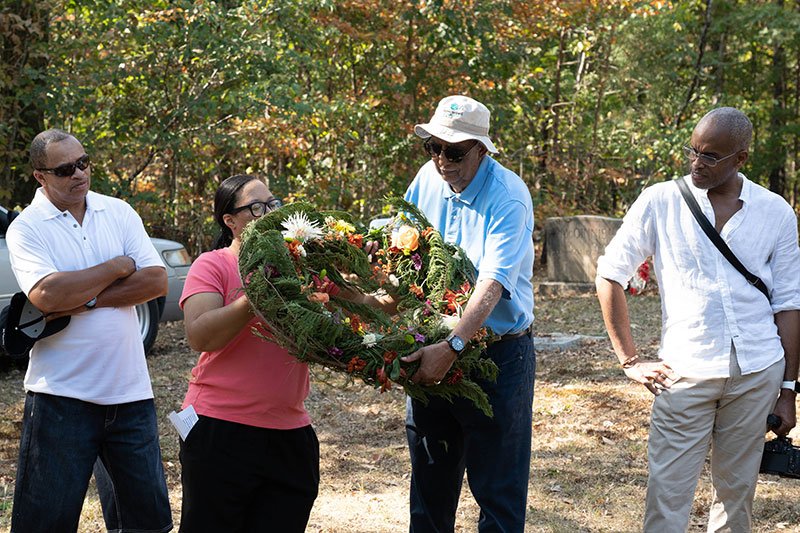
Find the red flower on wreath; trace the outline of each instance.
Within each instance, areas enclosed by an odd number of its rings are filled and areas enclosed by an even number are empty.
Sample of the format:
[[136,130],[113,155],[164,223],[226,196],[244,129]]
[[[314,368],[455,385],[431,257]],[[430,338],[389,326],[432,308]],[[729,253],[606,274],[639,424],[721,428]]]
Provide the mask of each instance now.
[[358,248],[361,248],[363,244],[363,235],[359,234],[349,234],[347,238],[349,243]]
[[300,247],[302,243],[298,240],[292,240],[285,243],[291,255],[294,260],[300,260],[302,255]]
[[331,296],[336,296],[340,293],[340,288],[336,285],[325,275],[321,280],[317,274],[313,274],[312,278],[314,286],[317,292],[321,292],[329,294]]
[[397,357],[398,353],[396,351],[390,350],[386,350],[383,355],[385,365],[386,364],[391,364]]
[[381,385],[380,390],[381,393],[391,390],[391,382],[388,377],[383,367],[376,369],[376,375],[378,380]]
[[353,357],[348,363],[347,370],[348,373],[360,372],[365,368],[367,363],[363,360],[357,357]]
[[446,383],[450,385],[455,385],[459,383],[463,380],[463,372],[459,367],[451,373],[451,375],[446,378]]
[[419,300],[423,301],[425,298],[424,292],[423,292],[422,288],[415,284],[411,284],[409,287],[409,291],[416,296]]
[[458,291],[453,291],[449,289],[446,290],[444,296],[444,302],[446,302],[446,310],[451,314],[456,314],[459,308],[468,302],[468,297],[467,293],[471,290],[471,286],[469,282],[464,282],[460,287]]

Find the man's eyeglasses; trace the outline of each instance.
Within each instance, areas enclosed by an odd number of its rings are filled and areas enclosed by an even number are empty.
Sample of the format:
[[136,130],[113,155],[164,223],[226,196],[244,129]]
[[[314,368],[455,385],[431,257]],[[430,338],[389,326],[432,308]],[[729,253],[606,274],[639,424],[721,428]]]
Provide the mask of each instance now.
[[53,168],[37,168],[36,171],[51,173],[58,177],[70,177],[74,175],[76,169],[85,170],[90,166],[90,160],[88,155],[85,154],[73,163],[66,163]]
[[733,153],[721,158],[718,158],[697,152],[695,149],[689,146],[683,146],[683,150],[684,154],[691,163],[698,159],[703,165],[710,167],[715,167],[717,164],[738,154],[742,150],[738,150]]
[[266,202],[257,201],[243,206],[237,207],[231,210],[230,214],[235,214],[248,208],[252,216],[257,218],[282,206],[282,202],[278,199],[273,197]]
[[460,149],[452,145],[445,147],[441,144],[430,140],[430,138],[424,142],[424,148],[429,156],[432,158],[437,157],[444,151],[444,156],[449,162],[456,163],[460,162],[478,145],[478,140],[467,150]]

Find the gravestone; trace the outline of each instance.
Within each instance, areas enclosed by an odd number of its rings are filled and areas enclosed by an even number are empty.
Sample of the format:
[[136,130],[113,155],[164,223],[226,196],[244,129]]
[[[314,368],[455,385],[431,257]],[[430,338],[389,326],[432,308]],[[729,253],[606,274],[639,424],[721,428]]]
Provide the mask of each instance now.
[[539,284],[539,294],[585,293],[594,291],[597,260],[622,223],[621,219],[600,216],[581,215],[577,216],[548,218],[545,222],[545,248],[547,280]]

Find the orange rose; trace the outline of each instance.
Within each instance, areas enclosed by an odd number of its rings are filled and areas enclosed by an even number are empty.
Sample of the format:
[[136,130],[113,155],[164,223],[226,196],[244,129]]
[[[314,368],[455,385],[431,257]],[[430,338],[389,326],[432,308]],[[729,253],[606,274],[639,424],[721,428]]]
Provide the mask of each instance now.
[[400,227],[397,233],[392,235],[392,246],[405,250],[412,251],[416,250],[419,246],[419,239],[420,235],[417,229],[407,225],[405,225]]

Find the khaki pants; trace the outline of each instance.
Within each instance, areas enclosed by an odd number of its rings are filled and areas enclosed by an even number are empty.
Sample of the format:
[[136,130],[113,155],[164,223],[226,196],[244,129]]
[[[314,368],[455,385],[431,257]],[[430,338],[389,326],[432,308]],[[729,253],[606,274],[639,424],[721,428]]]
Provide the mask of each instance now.
[[783,359],[762,371],[742,376],[732,348],[730,378],[704,380],[683,378],[654,399],[648,445],[649,474],[643,531],[655,533],[686,532],[697,482],[710,445],[712,482],[714,491],[709,517],[708,532],[750,532],[753,501],[766,429],[766,419],[776,403],[785,364]]

